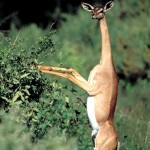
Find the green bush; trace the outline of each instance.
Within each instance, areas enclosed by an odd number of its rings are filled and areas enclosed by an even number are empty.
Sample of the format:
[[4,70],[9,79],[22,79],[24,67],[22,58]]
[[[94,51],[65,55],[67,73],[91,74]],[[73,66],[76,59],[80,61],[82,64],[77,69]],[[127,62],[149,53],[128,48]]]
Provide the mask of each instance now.
[[[36,66],[37,62],[36,58],[39,52],[43,50],[39,44],[39,49],[35,51],[34,47],[31,48],[29,54],[27,51],[21,44],[22,43],[21,39],[18,40],[19,32],[15,40],[8,38],[6,38],[2,36],[3,40],[2,42],[3,48],[1,48],[0,53],[0,73],[1,89],[0,93],[1,97],[1,106],[5,108],[7,105],[11,105],[14,103],[26,103],[26,101],[30,101],[35,100],[33,101],[38,101],[43,91],[45,84],[45,82],[41,75],[38,71],[31,69],[32,65]],[[7,41],[7,43],[4,42]],[[40,44],[40,43],[41,42],[37,43]]]
[[[43,140],[39,140],[36,144],[31,142],[31,134],[32,129],[31,128],[29,132],[26,132],[23,124],[19,122],[19,120],[17,119],[24,118],[20,112],[20,108],[17,106],[13,106],[10,111],[12,112],[9,114],[4,113],[6,112],[0,111],[1,124],[0,125],[0,141],[1,149],[4,150],[29,150],[31,149],[36,150],[40,149],[47,150],[53,149],[51,150],[67,150],[71,149],[76,150],[76,144],[75,139],[71,138],[72,139],[68,139],[65,135],[65,134],[60,136],[56,135],[55,130],[49,131],[47,135]],[[66,145],[66,141],[67,139],[68,143]],[[20,118],[18,117],[19,115],[20,117]]]
[[[1,101],[0,106],[9,114],[11,114],[13,110],[12,107],[18,105],[20,113],[18,115],[19,118],[17,119],[18,123],[24,125],[24,130],[25,134],[30,132],[30,138],[33,143],[38,143],[40,140],[45,139],[48,135],[50,130],[60,137],[64,133],[67,139],[76,137],[79,149],[85,149],[88,144],[89,149],[92,145],[90,138],[90,130],[88,122],[86,113],[85,102],[82,101],[80,96],[77,96],[77,91],[73,89],[71,85],[63,86],[56,81],[47,79],[46,76],[34,68],[38,63],[41,58],[37,56],[44,55],[49,49],[50,56],[54,57],[55,53],[55,45],[52,39],[52,34],[54,33],[48,32],[46,35],[34,42],[29,50],[25,45],[26,41],[24,41],[23,36],[18,36],[24,33],[18,32],[17,36],[14,42],[14,38],[10,38],[12,33],[10,33],[10,37],[5,37],[1,35],[2,40],[0,54],[1,54],[0,69],[1,69],[0,76],[1,87],[0,94]],[[30,28],[34,29],[32,25],[25,30],[30,30]],[[86,139],[87,143],[83,143],[84,139]],[[34,31],[39,29],[35,26]],[[17,29],[14,34],[17,33]],[[73,94],[73,96],[70,100],[70,98]],[[87,127],[89,129],[87,132]],[[17,139],[17,135],[15,135]],[[4,142],[6,145],[8,144]]]

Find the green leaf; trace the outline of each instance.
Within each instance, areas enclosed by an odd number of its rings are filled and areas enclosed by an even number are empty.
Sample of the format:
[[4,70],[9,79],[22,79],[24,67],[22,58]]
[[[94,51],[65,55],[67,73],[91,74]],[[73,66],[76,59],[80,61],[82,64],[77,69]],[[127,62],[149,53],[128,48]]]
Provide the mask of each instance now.
[[69,102],[69,97],[67,96],[66,95],[65,100],[68,104]]
[[10,101],[8,98],[2,96],[1,98],[7,102],[11,102]]
[[18,99],[20,95],[20,91],[17,91],[14,96],[12,100],[12,102],[14,102]]
[[31,73],[26,73],[25,74],[21,75],[20,79],[21,77],[21,79],[26,77]]
[[22,101],[18,101],[16,102],[14,103],[18,105],[22,104]]
[[18,80],[14,78],[13,81],[14,84],[19,84],[19,80]]
[[39,121],[34,118],[32,118],[33,123],[34,122],[38,122]]
[[25,99],[20,91],[21,100],[23,100],[24,102]]
[[24,91],[29,97],[30,94],[28,90],[26,89],[21,90]]
[[30,88],[30,85],[26,85],[25,88],[28,89]]
[[39,109],[37,108],[33,108],[34,111],[39,112]]

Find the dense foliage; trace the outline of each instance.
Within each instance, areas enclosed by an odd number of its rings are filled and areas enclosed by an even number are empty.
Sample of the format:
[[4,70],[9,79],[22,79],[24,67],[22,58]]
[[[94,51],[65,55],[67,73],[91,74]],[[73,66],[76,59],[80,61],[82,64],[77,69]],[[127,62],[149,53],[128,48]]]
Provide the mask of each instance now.
[[[13,149],[40,149],[65,150],[69,149],[88,150],[92,149],[92,144],[90,136],[91,130],[87,117],[86,110],[86,99],[87,95],[84,91],[73,85],[68,80],[50,75],[44,75],[36,69],[36,65],[40,64],[60,66],[65,66],[74,68],[87,78],[90,70],[99,62],[100,57],[101,39],[97,21],[91,19],[89,14],[83,10],[79,9],[77,15],[61,14],[64,19],[57,31],[54,31],[50,28],[44,30],[32,24],[19,30],[16,29],[14,24],[11,25],[11,30],[9,34],[5,36],[1,33],[0,38],[0,105],[1,109],[0,114],[0,144],[4,150]],[[128,3],[123,1],[118,2],[111,11],[106,14],[109,28],[115,65],[116,65],[118,74],[120,78],[120,83],[115,119],[115,123],[121,144],[121,149],[125,150],[129,149],[136,150],[146,150],[150,149],[150,122],[149,118],[150,108],[148,107],[150,94],[149,92],[150,82],[150,21],[147,17],[150,15],[149,4],[149,0],[139,1],[128,1]]]
[[[54,32],[48,31],[44,37],[44,33],[40,34],[42,38],[36,39],[38,41],[32,43],[31,47],[25,44],[29,42],[24,39],[24,34],[32,29],[36,32],[32,40],[33,40],[40,29],[35,26],[36,25],[31,25],[26,29],[22,32],[18,32],[15,28],[12,27],[12,31],[8,37],[1,36],[1,61],[0,68],[1,88],[0,92],[1,98],[0,105],[2,110],[11,115],[15,109],[19,107],[17,115],[11,117],[15,118],[15,121],[21,124],[24,124],[23,131],[26,133],[30,132],[30,138],[33,143],[39,143],[39,139],[49,138],[48,131],[53,132],[58,136],[59,135],[65,134],[66,139],[76,137],[78,140],[78,145],[80,145],[81,149],[85,149],[86,145],[81,143],[87,136],[86,128],[82,130],[83,126],[89,127],[85,109],[85,103],[82,101],[80,96],[78,97],[77,91],[73,89],[71,85],[65,85],[63,86],[54,80],[50,81],[42,74],[36,69],[36,65],[40,63],[38,60],[42,56],[46,56],[49,52],[49,58],[55,56],[55,44],[52,38]],[[53,146],[53,139],[49,144]],[[13,131],[16,132],[17,128],[14,127]],[[15,38],[11,37],[17,33]],[[91,147],[90,140],[88,146]],[[3,123],[3,118],[4,114],[1,117]],[[72,99],[68,98],[73,95]],[[3,143],[5,148],[5,144],[8,143]],[[25,142],[23,137],[23,142]]]

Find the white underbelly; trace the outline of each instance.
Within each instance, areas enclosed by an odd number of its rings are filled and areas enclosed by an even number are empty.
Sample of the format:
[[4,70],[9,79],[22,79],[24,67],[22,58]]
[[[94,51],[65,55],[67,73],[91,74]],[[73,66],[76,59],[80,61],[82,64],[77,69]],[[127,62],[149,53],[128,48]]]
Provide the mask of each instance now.
[[94,130],[98,131],[99,130],[99,126],[96,120],[95,114],[94,103],[94,97],[88,97],[87,100],[87,112],[89,120],[93,129]]

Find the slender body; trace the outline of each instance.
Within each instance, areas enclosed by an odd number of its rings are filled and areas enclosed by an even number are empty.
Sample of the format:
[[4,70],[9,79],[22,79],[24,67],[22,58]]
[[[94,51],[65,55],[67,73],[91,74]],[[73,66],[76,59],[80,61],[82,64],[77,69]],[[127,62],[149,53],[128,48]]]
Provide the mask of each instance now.
[[107,24],[105,16],[105,12],[113,6],[113,2],[111,1],[104,6],[94,7],[89,4],[85,3],[82,3],[82,7],[86,10],[90,12],[92,12],[92,18],[98,19],[99,21],[99,25],[101,33],[102,41],[102,47],[100,60],[99,64],[94,67],[90,73],[88,81],[83,78],[77,71],[71,68],[62,68],[50,66],[44,66],[38,65],[38,69],[45,73],[53,74],[59,76],[66,78],[70,80],[77,85],[89,93],[89,96],[87,100],[87,111],[90,122],[93,129],[92,134],[92,138],[94,142],[94,149],[97,150],[119,150],[119,144],[117,136],[114,125],[114,116],[115,108],[117,100],[118,86],[118,77],[114,66],[109,35]]
[[[108,31],[106,22],[106,18],[105,17],[99,21],[102,37],[102,52],[100,64],[99,64],[95,67],[93,69],[90,74],[88,82],[90,84],[94,83],[97,88],[92,91],[89,92],[90,96],[87,101],[87,110],[89,115],[89,119],[93,128],[92,136],[96,134],[96,141],[95,143],[98,150],[114,150],[117,146],[118,142],[117,135],[115,131],[113,117],[114,119],[114,113],[117,99],[118,85],[118,76],[117,76],[113,62]],[[96,113],[91,118],[90,114],[94,113],[92,112]],[[88,105],[88,103],[92,103],[93,101],[93,104]],[[111,147],[107,147],[109,143]],[[92,109],[96,110],[94,111],[90,110]],[[114,149],[112,146],[114,143]],[[96,123],[94,120],[96,120],[97,124]],[[95,119],[94,118],[95,115]]]
[[87,100],[87,110],[89,119],[91,123],[93,129],[92,134],[93,140],[94,138],[95,148],[97,150],[114,150],[119,149],[119,144],[117,136],[114,125],[114,116],[115,108],[117,100],[118,86],[118,77],[114,66],[112,54],[110,41],[108,29],[105,15],[104,13],[113,6],[113,2],[111,1],[104,6],[94,7],[89,4],[85,3],[82,4],[83,8],[88,11],[92,12],[92,18],[98,19],[99,21],[99,25],[101,33],[102,41],[102,46],[100,62],[97,66],[94,67],[89,76],[88,83],[90,84],[94,83],[96,89],[93,90],[89,92],[90,96]]

